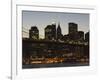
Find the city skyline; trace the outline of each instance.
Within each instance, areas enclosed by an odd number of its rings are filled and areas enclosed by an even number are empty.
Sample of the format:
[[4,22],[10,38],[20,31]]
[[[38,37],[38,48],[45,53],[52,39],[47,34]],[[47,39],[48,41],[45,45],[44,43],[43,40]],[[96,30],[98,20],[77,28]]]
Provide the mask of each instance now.
[[[23,11],[22,16],[23,25],[21,26],[23,26],[22,30],[28,32],[26,33],[30,33],[28,31],[31,27],[32,26],[37,26],[37,27],[39,30],[39,36],[40,38],[44,38],[44,28],[48,25],[50,25],[54,23],[56,24],[56,28],[58,27],[58,23],[60,23],[61,28],[62,32],[63,35],[68,34],[68,23],[70,22],[74,22],[78,24],[78,30],[80,31],[84,31],[85,33],[89,31],[89,14],[72,13],[68,13],[54,12],[46,12],[32,11]],[[24,32],[22,36],[24,37],[28,37],[29,35],[25,33]]]

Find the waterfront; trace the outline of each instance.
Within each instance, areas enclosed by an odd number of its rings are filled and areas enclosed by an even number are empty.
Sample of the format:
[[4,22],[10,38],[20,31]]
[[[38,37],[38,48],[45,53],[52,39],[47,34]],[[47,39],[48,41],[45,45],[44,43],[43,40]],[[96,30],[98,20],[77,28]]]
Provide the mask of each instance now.
[[27,69],[31,68],[29,69],[36,68],[47,68],[52,67],[50,68],[54,67],[52,68],[61,67],[78,67],[85,66],[89,66],[89,63],[79,63],[81,64],[77,63],[73,64],[74,63],[54,63],[56,64],[53,63],[51,64],[31,64],[23,65],[22,67],[23,69]]

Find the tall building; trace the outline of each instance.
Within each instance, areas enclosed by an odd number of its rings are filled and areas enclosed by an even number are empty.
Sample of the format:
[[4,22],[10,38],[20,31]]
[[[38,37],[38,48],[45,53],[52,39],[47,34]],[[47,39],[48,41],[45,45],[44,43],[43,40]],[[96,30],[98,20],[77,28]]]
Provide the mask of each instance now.
[[69,39],[72,40],[77,40],[78,38],[77,34],[78,36],[78,25],[75,23],[70,23],[68,24],[69,28]]
[[30,30],[29,31],[29,38],[32,39],[39,39],[39,31],[37,27],[36,26],[32,26]]
[[47,25],[47,27],[45,29],[45,39],[48,40],[56,40],[56,24],[51,24],[53,25]]
[[89,42],[89,33],[88,31],[85,35],[85,41],[88,42]]
[[85,33],[85,41],[88,42],[88,46],[85,47],[84,54],[85,55],[89,58],[90,53],[89,55],[90,52],[89,47],[89,38],[90,32],[86,32],[88,33]]
[[47,40],[51,40],[52,38],[52,30],[51,25],[47,25],[47,27],[45,29],[45,39]]
[[78,25],[75,23],[70,23],[68,24],[69,28],[69,34],[74,33],[78,31]]
[[61,39],[62,37],[62,33],[60,25],[60,23],[58,24],[57,33],[57,40]]
[[52,33],[52,39],[56,40],[56,23],[54,23],[50,26],[52,26],[52,31],[53,35]]

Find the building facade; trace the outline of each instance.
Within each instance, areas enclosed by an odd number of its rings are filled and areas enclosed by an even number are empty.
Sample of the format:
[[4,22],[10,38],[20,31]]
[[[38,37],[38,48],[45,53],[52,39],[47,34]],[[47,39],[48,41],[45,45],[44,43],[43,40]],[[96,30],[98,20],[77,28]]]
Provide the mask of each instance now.
[[39,31],[37,27],[36,26],[32,26],[30,30],[29,31],[29,38],[32,39],[36,40],[39,39]]
[[78,35],[77,37],[78,33],[77,34],[78,30],[78,25],[75,23],[70,23],[68,24],[69,30],[69,39],[72,40],[77,40],[78,39]]
[[60,24],[59,22],[57,29],[57,40],[61,40],[62,38],[62,33],[60,25]]
[[53,25],[47,25],[47,27],[45,29],[45,39],[48,40],[56,40],[56,24],[51,24]]
[[88,42],[89,42],[89,33],[88,31],[85,35],[85,41]]
[[70,23],[68,24],[69,28],[69,34],[74,33],[78,31],[78,25],[75,23]]

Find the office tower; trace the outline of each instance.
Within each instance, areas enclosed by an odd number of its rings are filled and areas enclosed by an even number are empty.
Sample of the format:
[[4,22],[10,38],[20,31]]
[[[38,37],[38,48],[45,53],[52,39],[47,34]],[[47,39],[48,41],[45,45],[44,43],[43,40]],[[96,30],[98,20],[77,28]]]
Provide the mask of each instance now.
[[70,23],[68,24],[69,26],[69,34],[74,33],[78,31],[78,25],[75,23]]
[[55,40],[56,40],[56,23],[52,23],[51,27],[52,25],[52,39]]
[[62,32],[61,29],[60,24],[59,22],[57,29],[57,40],[61,40],[62,36]]
[[56,24],[51,24],[53,25],[47,25],[47,27],[45,29],[45,39],[48,40],[56,40]]
[[77,33],[78,35],[77,31],[78,33],[78,25],[75,23],[70,23],[68,24],[69,30],[69,39],[72,40],[77,40],[78,38]]
[[85,35],[85,41],[88,42],[89,42],[89,33],[88,31]]
[[29,31],[29,38],[32,39],[36,40],[39,39],[39,31],[37,27],[36,26],[32,26],[30,30]]

